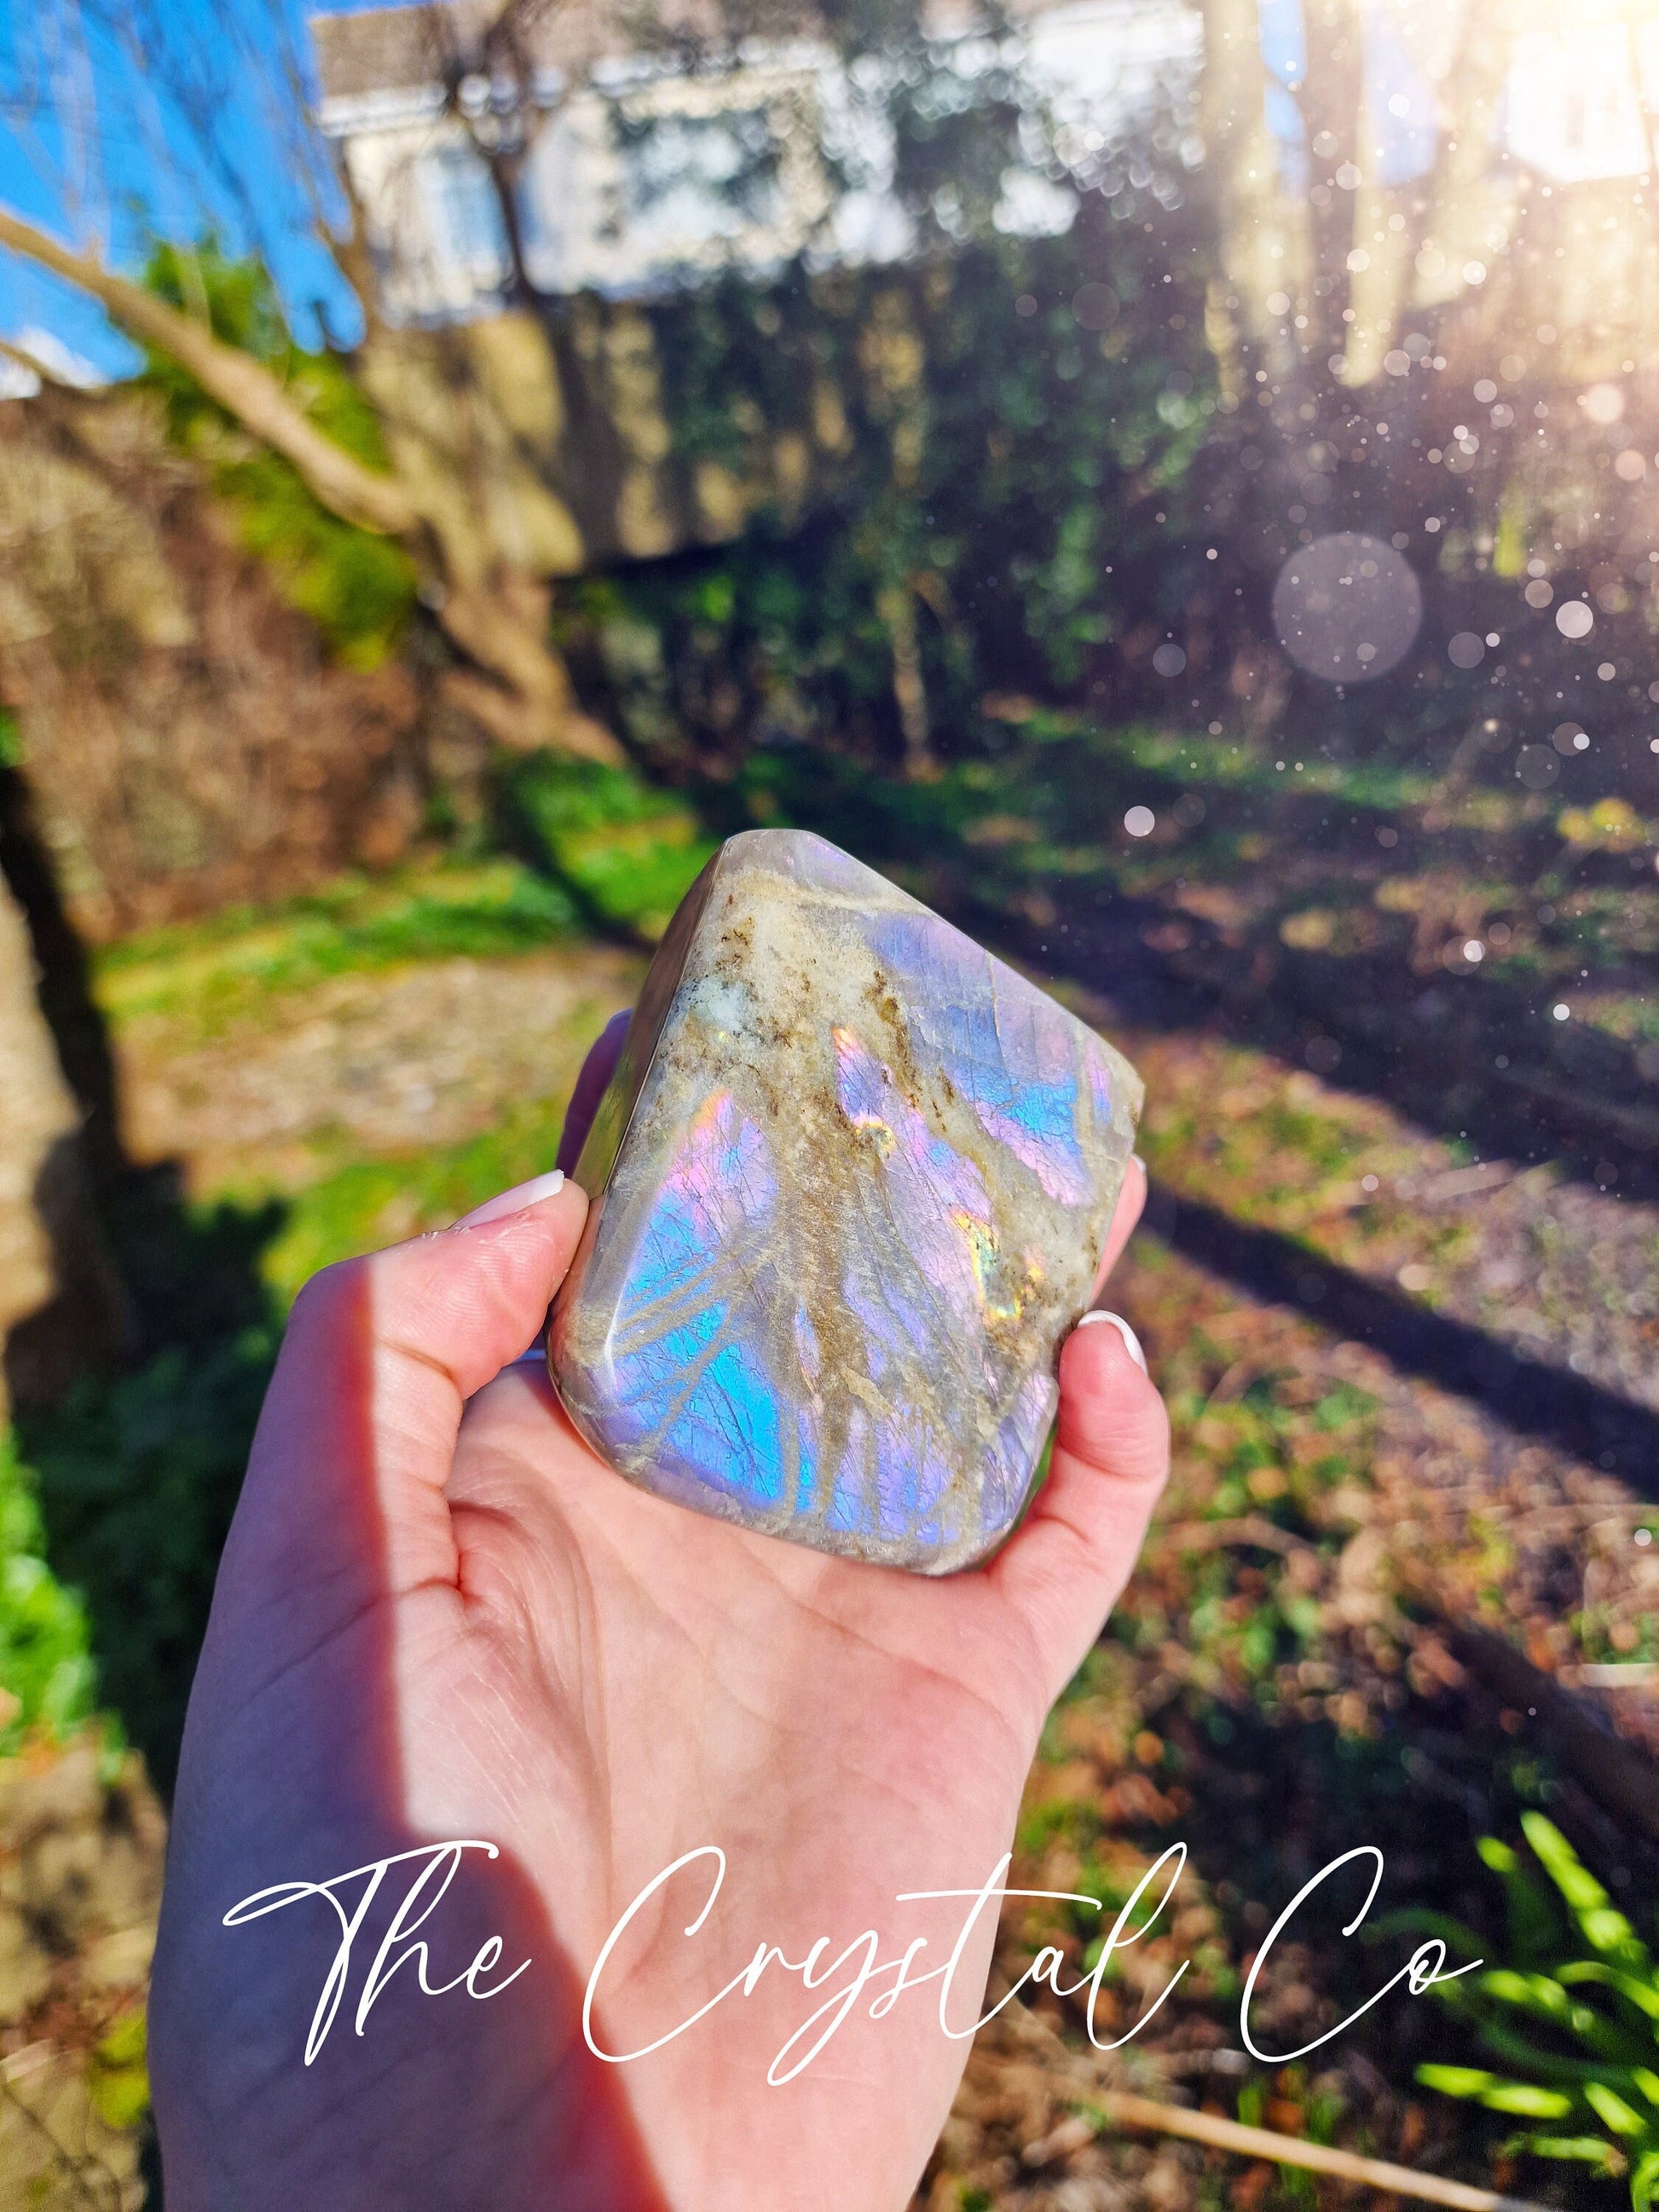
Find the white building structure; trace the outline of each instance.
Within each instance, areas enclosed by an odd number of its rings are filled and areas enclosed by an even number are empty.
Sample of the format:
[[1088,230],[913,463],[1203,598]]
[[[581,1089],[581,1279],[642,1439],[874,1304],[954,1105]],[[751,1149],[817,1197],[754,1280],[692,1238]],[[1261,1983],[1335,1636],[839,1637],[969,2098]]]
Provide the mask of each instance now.
[[1659,168],[1659,7],[1627,4],[1615,12],[1603,5],[1569,25],[1558,17],[1528,31],[1518,40],[1507,90],[1505,123],[1508,148],[1515,158],[1556,182],[1572,184],[1636,176]]
[[[568,0],[540,15],[527,34],[536,127],[515,195],[526,276],[543,293],[643,294],[732,264],[758,272],[809,250],[830,258],[890,258],[909,244],[904,217],[885,184],[889,161],[878,110],[828,43],[807,34],[748,40],[723,68],[698,63],[691,31],[680,51],[643,51],[627,27],[626,0]],[[497,190],[468,125],[446,92],[443,57],[501,11],[501,0],[426,0],[312,18],[324,131],[340,141],[381,275],[383,310],[392,321],[444,322],[491,310],[507,285],[510,259]],[[1644,173],[1659,152],[1659,0],[1583,0],[1569,24],[1552,0],[1366,0],[1370,154],[1385,184],[1406,183],[1433,165],[1468,8],[1511,6],[1516,19],[1508,83],[1495,120],[1494,154],[1565,186]],[[1195,88],[1203,39],[1197,0],[1012,0],[1026,66],[1066,127],[1081,164],[1171,87]],[[1260,0],[1270,125],[1282,139],[1287,183],[1299,189],[1307,165],[1293,93],[1306,69],[1301,0]],[[1065,227],[1075,203],[1035,169],[1009,179],[1006,227],[1020,231]],[[972,70],[986,51],[972,28],[973,0],[932,0],[931,28]],[[459,88],[475,119],[488,119],[492,87],[480,77]],[[665,8],[694,10],[700,0],[662,0]],[[833,188],[826,154],[842,168]]]
[[[529,34],[532,99],[539,115],[515,196],[526,276],[538,291],[639,294],[732,264],[758,271],[812,248],[830,257],[889,258],[909,243],[902,212],[883,183],[889,157],[873,111],[828,43],[807,36],[748,40],[721,69],[699,66],[684,53],[641,52],[592,3],[548,10]],[[498,188],[445,86],[445,8],[467,9],[459,27],[474,26],[492,0],[434,1],[312,18],[324,131],[339,141],[381,275],[382,306],[390,320],[434,323],[486,312],[499,301],[510,269]],[[1023,38],[1028,62],[1066,116],[1097,144],[1151,98],[1170,72],[1190,72],[1199,52],[1199,15],[1182,0],[1027,0]],[[1043,228],[1069,220],[1071,203],[1033,174],[1007,208],[1009,227]],[[956,38],[963,68],[976,65],[962,0],[939,0],[939,35]],[[459,97],[487,120],[492,92],[483,79],[462,82]],[[842,167],[834,187],[826,155]]]

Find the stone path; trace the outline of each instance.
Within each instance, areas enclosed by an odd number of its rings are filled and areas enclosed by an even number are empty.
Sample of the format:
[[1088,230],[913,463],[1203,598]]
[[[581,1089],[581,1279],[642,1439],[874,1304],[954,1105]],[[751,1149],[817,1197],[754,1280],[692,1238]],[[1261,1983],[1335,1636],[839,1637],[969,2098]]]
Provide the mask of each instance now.
[[613,1011],[631,1003],[644,964],[637,957],[605,945],[582,945],[490,961],[462,957],[400,969],[341,975],[301,992],[261,995],[204,1042],[185,1020],[143,1016],[117,1033],[126,1146],[137,1159],[181,1158],[191,1195],[208,1196],[228,1188],[289,1189],[349,1159],[394,1155],[460,1140],[489,1127],[508,1106],[566,1095],[587,1047]]

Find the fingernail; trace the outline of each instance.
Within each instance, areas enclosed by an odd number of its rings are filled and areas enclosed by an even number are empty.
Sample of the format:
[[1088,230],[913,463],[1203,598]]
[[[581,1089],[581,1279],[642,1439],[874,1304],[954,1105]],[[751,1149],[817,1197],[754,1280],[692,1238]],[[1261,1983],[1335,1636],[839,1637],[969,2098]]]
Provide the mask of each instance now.
[[1079,1328],[1093,1323],[1109,1323],[1118,1331],[1130,1356],[1145,1374],[1149,1372],[1147,1360],[1139,1340],[1127,1321],[1115,1313],[1097,1308],[1085,1312],[1078,1324]]
[[454,1226],[464,1230],[482,1225],[523,1210],[556,1194],[563,1186],[566,1179],[562,1170],[554,1169],[503,1192],[463,1217]]
[[1133,1153],[1131,1157],[1132,1164],[1140,1170],[1143,1176],[1148,1176],[1148,1170],[1144,1158],[1138,1153]]

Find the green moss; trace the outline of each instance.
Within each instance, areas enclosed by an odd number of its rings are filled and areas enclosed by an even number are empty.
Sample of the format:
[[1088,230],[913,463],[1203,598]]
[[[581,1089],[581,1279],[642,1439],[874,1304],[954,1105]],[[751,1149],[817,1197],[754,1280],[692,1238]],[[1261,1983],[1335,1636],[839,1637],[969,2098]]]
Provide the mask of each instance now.
[[603,927],[652,940],[659,938],[682,897],[719,842],[705,836],[693,810],[630,770],[539,755],[516,764],[503,779],[502,806],[511,831]]
[[569,933],[577,921],[574,902],[562,887],[512,860],[499,860],[476,866],[429,866],[379,878],[348,877],[279,906],[228,909],[204,921],[145,933],[101,951],[96,957],[96,991],[104,1012],[118,1024],[144,1016],[170,1016],[198,1034],[210,1034],[264,996],[304,989],[331,975],[449,957],[492,957],[533,949]]
[[[170,437],[209,467],[216,491],[234,516],[244,544],[266,563],[284,599],[313,620],[339,660],[361,669],[373,669],[397,651],[416,604],[417,580],[413,562],[401,545],[339,520],[319,502],[289,462],[249,438],[170,356],[151,350],[145,380],[162,396]],[[216,337],[258,360],[278,377],[289,398],[321,433],[372,470],[387,467],[378,416],[344,362],[331,354],[307,354],[290,337],[270,276],[258,261],[230,261],[211,239],[192,250],[163,243],[156,248],[145,275],[150,289],[185,312],[204,316]]]

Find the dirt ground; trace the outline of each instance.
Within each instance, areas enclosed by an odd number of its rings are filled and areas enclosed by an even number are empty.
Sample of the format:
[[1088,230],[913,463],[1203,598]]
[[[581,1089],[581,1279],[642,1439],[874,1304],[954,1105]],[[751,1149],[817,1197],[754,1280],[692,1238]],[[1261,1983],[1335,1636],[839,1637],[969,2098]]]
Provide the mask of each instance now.
[[143,1015],[116,1035],[126,1145],[135,1159],[182,1158],[191,1194],[206,1197],[229,1187],[296,1188],[339,1158],[390,1156],[462,1140],[486,1128],[510,1105],[567,1096],[586,1048],[613,1011],[631,1002],[643,964],[637,957],[606,945],[580,945],[496,961],[461,957],[386,972],[343,974],[298,993],[261,995],[210,1039],[200,1038],[189,1016]]

